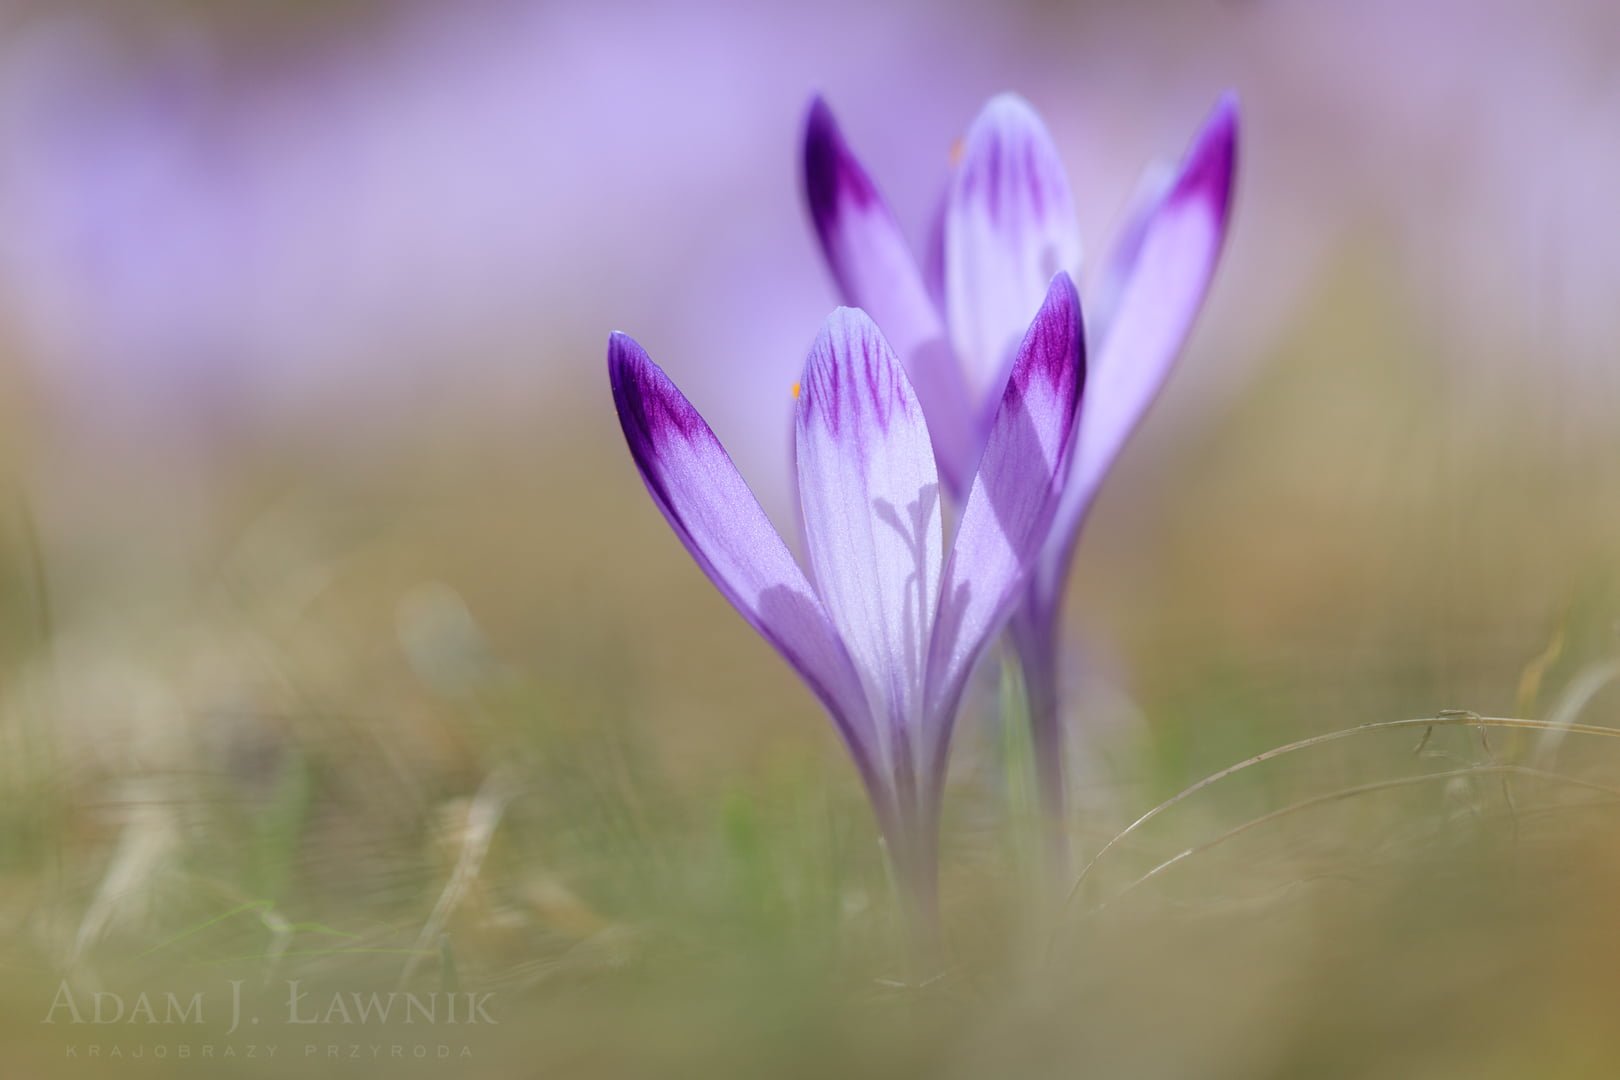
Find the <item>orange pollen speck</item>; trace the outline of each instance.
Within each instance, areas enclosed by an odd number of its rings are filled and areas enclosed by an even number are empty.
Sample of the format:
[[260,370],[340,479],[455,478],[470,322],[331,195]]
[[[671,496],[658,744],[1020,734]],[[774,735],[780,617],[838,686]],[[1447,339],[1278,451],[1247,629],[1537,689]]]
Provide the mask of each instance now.
[[961,162],[965,153],[965,139],[961,138],[957,138],[951,145],[949,152],[949,162],[952,167],[958,166]]
[[799,400],[801,392],[801,386],[800,382],[796,381],[792,384],[791,391],[792,398],[796,401]]

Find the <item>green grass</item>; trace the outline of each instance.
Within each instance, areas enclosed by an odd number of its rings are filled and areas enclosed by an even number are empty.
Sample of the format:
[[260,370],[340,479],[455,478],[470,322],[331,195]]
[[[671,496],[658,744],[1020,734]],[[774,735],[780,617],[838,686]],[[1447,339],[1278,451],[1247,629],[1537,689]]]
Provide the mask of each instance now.
[[[0,578],[15,598],[0,621],[0,926],[0,1076],[590,1076],[1609,1077],[1620,1059],[1612,1006],[1620,994],[1620,743],[1572,734],[1551,763],[1535,758],[1544,731],[1447,726],[1378,728],[1264,761],[1190,795],[1109,849],[1061,911],[1041,880],[1026,754],[1018,690],[990,662],[960,728],[942,852],[946,955],[938,978],[914,986],[872,821],[842,749],[806,691],[701,578],[645,499],[595,389],[555,408],[558,427],[443,417],[365,469],[325,471],[245,458],[220,462],[208,528],[187,533],[118,500],[116,476],[58,496],[108,528],[41,551],[51,588],[40,589],[27,522],[14,519],[0,548]],[[1069,625],[1087,676],[1071,830],[1078,867],[1152,806],[1250,755],[1326,732],[1463,708],[1498,716],[1548,717],[1571,686],[1617,655],[1620,448],[1610,433],[1569,434],[1513,391],[1453,398],[1415,328],[1365,314],[1395,310],[1348,271],[1337,306],[1309,313],[1231,412],[1189,432],[1149,429],[1098,506],[1074,572]],[[63,978],[80,991],[222,994],[237,979],[263,1008],[262,1037],[226,1036],[222,1017],[191,1027],[43,1025]],[[310,994],[489,992],[495,1027],[292,1028],[280,1021],[288,979]],[[83,1046],[242,1044],[280,1042],[280,1060],[86,1061]],[[453,1061],[328,1060],[328,1046],[451,1045]],[[1620,689],[1607,685],[1584,705],[1582,722],[1613,726]],[[1553,769],[1586,787],[1504,767]]]

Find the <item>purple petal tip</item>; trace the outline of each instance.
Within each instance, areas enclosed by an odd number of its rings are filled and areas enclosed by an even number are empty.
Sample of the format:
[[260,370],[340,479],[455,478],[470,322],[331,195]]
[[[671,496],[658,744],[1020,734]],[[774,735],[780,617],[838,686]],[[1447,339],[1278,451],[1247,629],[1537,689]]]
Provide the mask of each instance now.
[[623,377],[627,364],[648,359],[646,353],[636,341],[626,333],[619,331],[612,331],[609,336],[607,355],[611,378],[616,385]]
[[1170,197],[1177,201],[1194,199],[1209,202],[1218,220],[1224,221],[1228,212],[1236,165],[1239,106],[1236,92],[1228,90],[1222,94],[1189,151],[1178,182]]
[[1084,384],[1086,367],[1083,320],[1078,290],[1067,271],[1060,271],[1051,281],[1046,297],[1028,329],[1020,354],[1027,362],[1015,364],[1009,379],[1007,394],[1026,393],[1032,380],[1041,379],[1055,389],[1060,397],[1078,397]]
[[819,94],[812,97],[805,119],[803,145],[803,163],[806,199],[818,229],[825,230],[839,216],[841,199],[847,199],[857,206],[868,206],[875,197],[875,187],[849,152],[835,117],[825,100]]
[[1064,270],[1054,275],[1049,287],[1047,297],[1036,317],[1036,325],[1045,333],[1057,340],[1067,339],[1066,354],[1073,359],[1077,390],[1084,382],[1086,363],[1084,323],[1081,301],[1077,287],[1068,271]]
[[645,465],[647,456],[659,441],[675,433],[690,440],[708,431],[706,424],[665,373],[633,338],[620,332],[610,335],[608,354],[609,376],[616,407],[629,445],[637,460]]

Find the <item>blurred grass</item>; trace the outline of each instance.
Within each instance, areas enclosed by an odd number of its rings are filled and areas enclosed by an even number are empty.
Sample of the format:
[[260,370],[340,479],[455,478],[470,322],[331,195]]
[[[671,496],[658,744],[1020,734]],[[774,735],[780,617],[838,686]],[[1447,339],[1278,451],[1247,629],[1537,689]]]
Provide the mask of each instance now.
[[[21,517],[9,517],[0,578],[14,602],[1,622],[0,915],[7,925],[0,996],[6,1076],[107,1075],[112,1068],[63,1056],[80,1035],[40,1024],[62,977],[126,990],[302,980],[321,993],[393,989],[418,949],[407,986],[423,992],[452,985],[496,992],[497,1027],[431,1033],[475,1052],[451,1065],[286,1060],[306,1039],[283,1032],[283,1061],[192,1063],[194,1075],[591,1075],[931,1075],[1597,1077],[1615,1072],[1619,806],[1599,793],[1491,774],[1414,783],[1302,809],[1194,855],[1096,911],[1154,864],[1279,807],[1357,785],[1529,757],[1536,738],[1443,729],[1417,757],[1415,731],[1370,734],[1253,769],[1188,801],[1110,855],[1052,938],[1032,884],[1030,824],[1017,735],[965,717],[945,839],[945,903],[952,962],[937,983],[905,988],[884,868],[854,775],[808,694],[703,579],[645,499],[615,430],[602,385],[463,415],[448,411],[358,463],[291,462],[246,451],[211,462],[205,526],[186,534],[119,503],[125,489],[160,499],[166,479],[116,459],[46,502],[78,525],[69,552],[46,544],[48,621]],[[1084,859],[1146,808],[1217,768],[1303,735],[1452,708],[1543,716],[1580,673],[1617,655],[1620,435],[1563,432],[1556,408],[1515,385],[1470,385],[1368,266],[1349,260],[1230,411],[1193,432],[1148,427],[1094,514],[1071,587],[1071,624],[1091,676],[1128,694],[1135,716],[1094,725],[1073,836]],[[482,819],[497,811],[487,853],[436,939],[419,940]],[[1620,746],[1572,736],[1557,767],[1620,788]],[[35,477],[39,447],[14,435],[14,474]],[[152,561],[168,546],[184,569],[156,590]],[[1582,716],[1608,725],[1620,695],[1607,687]],[[176,1063],[124,1062],[116,1075],[171,1075]],[[98,1042],[160,1040],[127,1025],[94,1033]]]

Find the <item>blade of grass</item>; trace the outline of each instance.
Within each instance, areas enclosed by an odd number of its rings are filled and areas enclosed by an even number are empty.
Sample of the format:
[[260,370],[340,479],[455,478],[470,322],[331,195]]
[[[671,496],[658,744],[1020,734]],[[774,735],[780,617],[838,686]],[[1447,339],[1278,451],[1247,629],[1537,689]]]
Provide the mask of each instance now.
[[1545,721],[1520,718],[1488,717],[1470,713],[1448,711],[1433,717],[1373,722],[1305,738],[1263,751],[1205,777],[1148,810],[1103,845],[1080,870],[1064,901],[1062,910],[1066,911],[1097,864],[1118,845],[1152,820],[1214,784],[1268,761],[1334,742],[1382,731],[1421,728],[1426,732],[1437,727],[1490,727],[1547,731],[1555,728],[1563,733],[1620,738],[1620,730],[1588,724],[1555,725]]
[[1255,828],[1314,807],[1374,792],[1438,781],[1486,775],[1517,775],[1531,777],[1620,797],[1620,789],[1549,770],[1509,764],[1494,764],[1473,766],[1439,772],[1366,783],[1305,799],[1249,820],[1231,828],[1206,842],[1183,850],[1163,861],[1124,887],[1110,900],[1100,904],[1091,911],[1100,911],[1148,881],[1187,859],[1213,849]]

